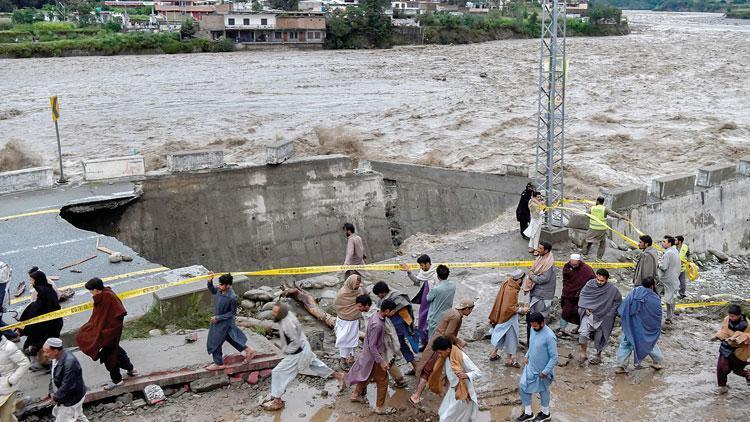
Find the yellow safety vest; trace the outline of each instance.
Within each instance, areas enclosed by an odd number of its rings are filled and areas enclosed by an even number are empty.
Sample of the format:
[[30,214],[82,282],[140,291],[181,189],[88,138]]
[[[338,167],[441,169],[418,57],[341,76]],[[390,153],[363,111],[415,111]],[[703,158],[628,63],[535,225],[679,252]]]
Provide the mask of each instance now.
[[606,230],[607,226],[603,223],[606,223],[606,207],[602,205],[596,205],[591,208],[590,214],[591,214],[589,225],[590,230]]

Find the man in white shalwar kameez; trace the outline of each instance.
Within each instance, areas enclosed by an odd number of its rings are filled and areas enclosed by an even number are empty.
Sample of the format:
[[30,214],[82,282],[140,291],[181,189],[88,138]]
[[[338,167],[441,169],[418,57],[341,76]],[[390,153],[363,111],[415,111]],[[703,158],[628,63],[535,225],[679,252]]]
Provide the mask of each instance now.
[[447,422],[467,422],[476,420],[479,408],[478,400],[474,386],[474,381],[482,376],[481,371],[461,349],[453,346],[450,340],[446,337],[438,337],[433,341],[432,348],[439,356],[438,365],[442,362],[442,370],[433,372],[430,379],[430,387],[433,391],[441,392],[444,384],[444,379],[448,381],[449,388],[442,401],[439,411],[439,420]]
[[330,376],[340,381],[342,388],[344,384],[344,373],[335,372],[316,357],[312,350],[299,322],[295,315],[289,311],[288,306],[282,303],[276,303],[272,310],[273,318],[277,324],[281,343],[281,349],[284,357],[272,371],[271,392],[271,398],[263,403],[262,407],[267,410],[281,410],[285,405],[281,397],[292,380],[299,374],[328,378]]

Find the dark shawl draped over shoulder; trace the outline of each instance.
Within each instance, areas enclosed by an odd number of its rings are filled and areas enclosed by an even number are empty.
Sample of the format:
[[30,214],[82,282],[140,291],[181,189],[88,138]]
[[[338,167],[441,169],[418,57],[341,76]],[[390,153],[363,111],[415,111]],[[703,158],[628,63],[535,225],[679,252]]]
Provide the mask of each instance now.
[[612,331],[619,306],[622,301],[622,296],[618,289],[614,284],[608,282],[599,287],[596,278],[588,281],[580,293],[579,304],[579,314],[582,319],[586,309],[590,310],[596,321],[601,321],[601,332],[597,332],[594,340],[598,351],[603,350],[608,341]]
[[[113,291],[109,287],[105,287],[103,292],[93,297],[94,307],[89,321],[82,326],[76,338],[77,343],[81,351],[93,359],[97,359],[101,350],[105,348],[110,349],[118,348],[122,332],[124,318],[127,313],[121,301]],[[109,355],[116,359],[116,354]]]
[[[28,305],[23,311],[19,321],[26,321],[41,315],[61,309],[57,294],[47,280],[46,275],[41,271],[36,271],[30,275],[34,280],[33,288],[37,291],[37,296],[36,300]],[[59,337],[63,326],[63,321],[61,317],[53,320],[26,326],[23,329],[23,333],[27,338],[24,348],[32,346],[40,350],[47,338]]]
[[581,290],[589,280],[596,278],[592,268],[584,262],[580,262],[578,267],[572,267],[568,261],[563,268],[563,284],[561,296],[562,318],[566,321],[573,324],[580,325],[580,320],[578,306],[579,295]]

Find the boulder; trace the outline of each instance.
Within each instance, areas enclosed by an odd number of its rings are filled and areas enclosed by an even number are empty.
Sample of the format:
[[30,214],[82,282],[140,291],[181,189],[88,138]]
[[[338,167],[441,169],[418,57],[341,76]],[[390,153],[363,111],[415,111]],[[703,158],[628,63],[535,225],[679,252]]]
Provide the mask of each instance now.
[[272,300],[273,296],[268,292],[258,289],[247,290],[243,295],[244,298],[249,300],[256,301],[268,302]]
[[263,305],[261,309],[263,311],[271,311],[274,306],[275,306],[275,302],[268,302]]
[[270,311],[263,311],[257,314],[256,318],[263,320],[272,320],[273,318],[272,311],[268,310]]
[[240,304],[242,308],[247,309],[253,309],[257,306],[255,306],[255,302],[248,300],[242,300]]
[[164,333],[159,329],[153,329],[148,332],[148,333],[150,337],[157,337],[162,335]]
[[333,290],[324,290],[321,294],[318,300],[318,305],[322,308],[326,308],[333,305],[337,295],[337,292]]

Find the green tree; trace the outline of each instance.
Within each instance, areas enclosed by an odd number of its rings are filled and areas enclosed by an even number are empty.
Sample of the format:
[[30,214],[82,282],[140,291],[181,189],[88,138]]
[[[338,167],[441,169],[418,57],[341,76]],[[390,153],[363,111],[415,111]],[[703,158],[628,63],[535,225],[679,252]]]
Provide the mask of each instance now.
[[262,9],[262,7],[258,0],[253,0],[252,5],[252,10],[256,12],[261,11]]
[[298,10],[298,6],[299,0],[270,0],[269,3],[272,9],[282,10],[289,11],[293,11]]
[[44,16],[42,12],[36,9],[28,8],[24,8],[20,9],[15,9],[12,13],[11,19],[14,24],[31,24],[40,21],[44,21]]
[[196,33],[198,29],[192,17],[187,19],[183,22],[181,26],[180,33],[182,39],[188,39],[193,38]]

